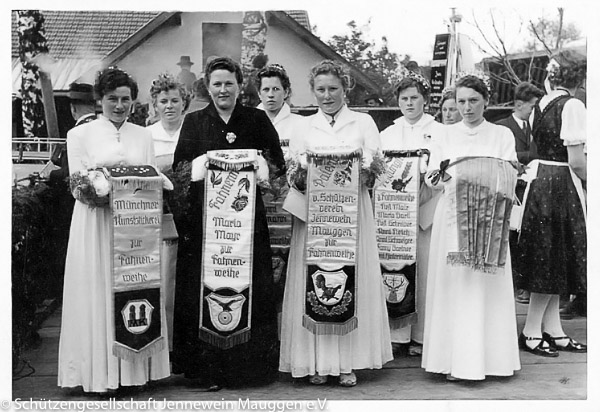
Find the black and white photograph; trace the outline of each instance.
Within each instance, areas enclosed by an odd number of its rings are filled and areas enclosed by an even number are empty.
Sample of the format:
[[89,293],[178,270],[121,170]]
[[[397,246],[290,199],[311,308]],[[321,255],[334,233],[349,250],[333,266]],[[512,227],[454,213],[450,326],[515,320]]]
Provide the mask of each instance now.
[[4,210],[10,240],[10,288],[4,288],[2,349],[12,373],[1,378],[1,410],[199,410],[222,411],[470,410],[599,411],[598,305],[596,192],[588,180],[588,152],[596,151],[598,77],[594,72],[598,51],[597,5],[588,0],[557,4],[550,2],[337,1],[119,2],[93,3],[66,1],[9,3],[3,10],[6,46],[10,50],[11,136],[12,161],[6,171],[12,195]]

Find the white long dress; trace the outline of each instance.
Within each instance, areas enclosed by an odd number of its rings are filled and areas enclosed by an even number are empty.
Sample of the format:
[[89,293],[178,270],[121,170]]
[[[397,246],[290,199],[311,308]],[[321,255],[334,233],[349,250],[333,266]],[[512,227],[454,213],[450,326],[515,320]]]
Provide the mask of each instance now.
[[[438,193],[433,193],[430,187],[422,185],[419,200],[419,228],[417,244],[417,274],[416,297],[417,323],[398,329],[391,329],[392,342],[403,343],[408,343],[412,340],[418,343],[423,343],[426,303],[425,305],[429,255],[431,236],[431,226],[433,213],[439,199]],[[414,125],[409,124],[404,117],[397,118],[393,124],[381,132],[382,150],[408,150],[427,149],[433,152],[437,149],[436,141],[445,131],[444,125],[438,123],[430,114],[425,114]],[[427,167],[424,159],[421,170],[425,172]]]
[[[520,367],[510,253],[507,257],[504,269],[499,268],[495,274],[482,273],[465,266],[447,264],[447,255],[449,250],[458,250],[457,222],[456,213],[451,204],[455,179],[450,179],[437,206],[432,229],[426,303],[426,315],[422,366],[429,372],[449,374],[457,378],[472,380],[483,380],[487,375],[510,376]],[[517,161],[513,135],[509,129],[486,121],[471,130],[461,122],[446,127],[446,132],[439,141],[440,150],[432,156],[429,166],[431,170],[438,168],[441,160],[469,156],[489,156],[511,161]],[[450,166],[448,172],[451,176],[455,168]]]
[[[294,217],[291,247],[283,305],[281,345],[279,371],[291,373],[294,378],[315,374],[335,376],[358,369],[376,369],[393,359],[383,286],[379,264],[372,207],[367,190],[363,185],[360,195],[361,200],[359,222],[361,229],[358,253],[358,295],[357,306],[358,328],[343,336],[331,335],[315,335],[302,326],[303,304],[305,293],[305,269],[303,259],[303,252],[306,236],[306,224]],[[289,143],[292,156],[297,156],[312,147],[325,146],[358,146],[371,154],[380,148],[378,130],[370,115],[354,112],[344,106],[336,120],[335,126],[331,127],[321,111],[305,119]]]
[[[112,299],[110,261],[110,226],[111,214],[108,208],[91,208],[79,201],[75,201],[65,268],[61,332],[59,346],[58,385],[62,387],[82,386],[85,392],[102,392],[122,386],[141,385],[148,381],[168,377],[170,373],[168,350],[164,350],[144,361],[133,362],[121,360],[112,354],[114,331],[110,324]],[[155,165],[153,145],[150,131],[127,122],[118,130],[107,118],[101,116],[96,120],[68,131],[67,140],[69,168],[72,173],[85,169],[105,166],[150,164]],[[165,337],[166,323],[163,310],[162,328]]]

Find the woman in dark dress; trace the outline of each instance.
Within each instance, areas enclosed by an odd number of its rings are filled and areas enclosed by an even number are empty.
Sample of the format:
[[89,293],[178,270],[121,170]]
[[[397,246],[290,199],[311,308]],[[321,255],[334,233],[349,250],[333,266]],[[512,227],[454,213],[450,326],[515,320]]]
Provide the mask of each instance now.
[[187,214],[177,223],[180,236],[180,247],[178,255],[175,299],[173,368],[175,373],[184,373],[192,384],[217,390],[222,386],[230,386],[270,383],[276,378],[278,362],[278,344],[274,287],[271,264],[271,251],[265,210],[261,196],[256,196],[254,232],[254,251],[252,277],[252,301],[251,336],[249,341],[226,349],[221,349],[199,339],[199,309],[202,260],[204,181],[195,181],[194,160],[212,150],[245,149],[261,150],[275,176],[285,173],[285,164],[277,133],[264,111],[242,106],[237,100],[243,78],[240,66],[230,58],[218,58],[208,63],[205,70],[205,77],[212,101],[206,108],[186,115],[174,155],[174,170],[181,161],[192,162],[192,180],[189,191],[189,208]]
[[522,349],[541,356],[556,357],[559,351],[586,352],[587,347],[566,335],[561,324],[559,312],[560,295],[586,292],[586,207],[582,184],[586,179],[586,110],[584,104],[573,96],[586,79],[586,57],[563,50],[554,56],[548,66],[548,79],[551,89],[546,96],[542,97],[534,109],[532,132],[540,159],[530,162],[526,177],[530,184],[525,194],[525,204],[521,234],[517,250],[517,271],[523,275],[523,289],[530,291],[531,295],[526,322],[523,331],[519,337],[519,342]]

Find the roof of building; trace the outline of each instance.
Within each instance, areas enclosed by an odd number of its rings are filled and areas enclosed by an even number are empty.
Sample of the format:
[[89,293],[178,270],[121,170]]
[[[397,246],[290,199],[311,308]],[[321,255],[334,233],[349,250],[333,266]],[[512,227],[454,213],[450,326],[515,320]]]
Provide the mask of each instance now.
[[[53,11],[42,11],[45,20],[44,26],[51,56],[56,59],[73,58],[82,58],[101,59],[105,57],[122,44],[134,34],[149,24],[163,12],[133,11]],[[284,11],[287,14],[308,30],[310,30],[310,26],[307,12],[300,10]],[[16,13],[12,13],[12,57],[18,57],[18,42]]]
[[[52,66],[47,69],[51,75],[54,90],[66,92],[71,82],[89,74],[90,70],[103,62],[111,64],[117,62],[129,53],[142,41],[166,23],[178,21],[181,12],[113,11],[41,11],[45,21],[44,25],[51,59],[47,59]],[[371,91],[376,92],[379,88],[371,79],[344,59],[312,33],[307,12],[301,10],[269,11],[268,18],[274,18],[327,58],[343,61],[350,67],[353,77]],[[12,14],[12,69],[13,91],[19,90],[21,82],[21,67],[18,54],[18,42],[16,12]]]

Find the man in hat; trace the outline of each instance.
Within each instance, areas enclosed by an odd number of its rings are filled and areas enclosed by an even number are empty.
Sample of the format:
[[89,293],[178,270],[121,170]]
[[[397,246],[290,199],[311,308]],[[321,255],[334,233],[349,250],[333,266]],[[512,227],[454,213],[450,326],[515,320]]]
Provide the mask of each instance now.
[[192,93],[193,88],[193,84],[197,79],[195,74],[191,72],[191,67],[194,63],[191,61],[190,56],[181,56],[180,61],[176,64],[180,66],[181,70],[177,76],[176,80],[184,85],[189,93]]
[[366,105],[366,106],[373,107],[379,107],[383,105],[383,101],[379,96],[378,94],[370,94],[368,95],[367,95],[364,101]]
[[[89,84],[74,82],[70,84],[68,96],[70,101],[70,107],[72,116],[76,122],[74,127],[84,124],[96,119],[95,106],[95,102],[93,92],[93,86]],[[68,162],[66,144],[61,144],[56,146],[52,153],[51,160],[55,165],[61,168],[57,170],[51,171],[49,175],[49,180],[51,184],[59,184],[64,181],[69,175]]]

